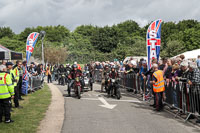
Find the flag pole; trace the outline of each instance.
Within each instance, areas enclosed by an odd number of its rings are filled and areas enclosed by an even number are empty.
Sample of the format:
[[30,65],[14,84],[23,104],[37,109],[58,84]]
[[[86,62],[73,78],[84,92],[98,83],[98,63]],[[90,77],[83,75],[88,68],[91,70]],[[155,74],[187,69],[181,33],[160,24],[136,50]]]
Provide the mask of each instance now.
[[44,71],[44,49],[43,42],[46,32],[45,31],[41,31],[40,33],[42,40],[42,59],[43,69]]

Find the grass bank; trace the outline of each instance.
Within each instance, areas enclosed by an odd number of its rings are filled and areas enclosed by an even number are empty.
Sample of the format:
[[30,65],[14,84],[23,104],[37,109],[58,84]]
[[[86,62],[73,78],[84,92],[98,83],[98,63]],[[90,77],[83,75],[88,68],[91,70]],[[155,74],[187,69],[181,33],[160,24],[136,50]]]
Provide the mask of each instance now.
[[35,133],[37,130],[41,120],[44,118],[46,110],[47,110],[49,105],[51,101],[51,94],[50,90],[46,84],[45,84],[43,88],[37,91],[36,92],[23,97],[25,99],[24,101],[20,101],[20,105],[24,107],[23,109],[12,109],[15,111],[10,113],[13,115],[11,117],[15,122],[11,124],[0,123],[0,133]]

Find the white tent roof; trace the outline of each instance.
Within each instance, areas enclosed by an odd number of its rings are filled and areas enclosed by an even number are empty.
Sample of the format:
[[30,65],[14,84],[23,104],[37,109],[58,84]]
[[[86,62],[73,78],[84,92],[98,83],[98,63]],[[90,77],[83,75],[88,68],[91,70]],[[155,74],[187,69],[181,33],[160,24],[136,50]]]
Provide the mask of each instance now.
[[132,57],[133,60],[138,61],[142,58],[146,60],[147,62],[147,57],[145,56],[129,56],[131,57],[126,57],[123,62],[124,64],[127,60],[128,62]]
[[185,59],[192,59],[197,58],[198,55],[200,55],[200,49],[195,49],[197,50],[188,51],[173,57],[171,58],[176,58],[177,56],[184,55],[185,57]]
[[5,56],[4,54],[5,58],[5,59],[9,60],[10,58],[10,50],[5,47],[1,45],[0,46],[0,52],[5,52]]

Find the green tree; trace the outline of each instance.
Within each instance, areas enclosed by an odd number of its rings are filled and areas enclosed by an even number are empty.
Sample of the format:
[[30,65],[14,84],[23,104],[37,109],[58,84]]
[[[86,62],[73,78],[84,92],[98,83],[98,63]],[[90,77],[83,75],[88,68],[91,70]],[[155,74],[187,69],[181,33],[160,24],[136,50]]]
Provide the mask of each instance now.
[[174,41],[170,41],[168,42],[166,47],[164,49],[162,45],[161,46],[161,55],[160,53],[161,57],[172,57],[182,53],[185,52],[183,43],[181,41],[175,40]]
[[0,38],[6,37],[11,38],[14,36],[14,32],[9,28],[11,27],[0,27]]
[[195,28],[189,28],[191,29],[186,29],[184,32],[183,36],[184,36],[183,38],[184,46],[186,50],[191,50],[200,48],[200,30],[196,30]]
[[119,43],[117,28],[113,28],[106,26],[102,28],[96,27],[96,28],[93,33],[93,36],[91,38],[91,42],[94,47],[101,52],[105,53],[109,53],[110,52],[117,47],[118,41]]
[[9,49],[14,51],[21,52],[25,53],[26,49],[26,44],[23,42],[18,40],[7,38],[9,37],[5,37],[1,39],[0,40],[0,44]]

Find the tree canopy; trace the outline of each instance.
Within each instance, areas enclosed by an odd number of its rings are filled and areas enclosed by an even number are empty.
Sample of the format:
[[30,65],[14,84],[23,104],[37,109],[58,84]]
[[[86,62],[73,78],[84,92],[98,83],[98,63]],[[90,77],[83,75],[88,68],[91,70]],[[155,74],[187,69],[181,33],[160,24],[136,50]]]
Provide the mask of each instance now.
[[[28,35],[32,32],[39,32],[43,30],[47,32],[44,41],[44,45],[47,50],[46,55],[49,59],[45,58],[46,60],[54,62],[56,60],[54,55],[60,50],[61,52],[57,55],[60,61],[60,53],[64,53],[65,58],[66,62],[70,62],[77,61],[81,63],[85,63],[93,60],[97,60],[101,61],[106,60],[113,60],[114,58],[123,59],[127,56],[146,56],[146,32],[149,24],[141,28],[138,23],[132,20],[127,20],[127,21],[117,24],[110,26],[106,26],[102,27],[90,25],[83,25],[79,26],[72,32],[64,26],[60,25],[54,26],[48,26],[28,27],[23,30],[20,34],[15,34],[10,27],[0,27],[0,44],[12,50],[21,52],[25,53],[26,41]],[[161,56],[171,57],[186,51],[200,48],[200,22],[193,20],[184,20],[177,23],[173,22],[163,22],[161,29]],[[38,58],[41,58],[41,40],[39,38],[35,49],[33,55]],[[54,54],[52,60],[50,54]]]

